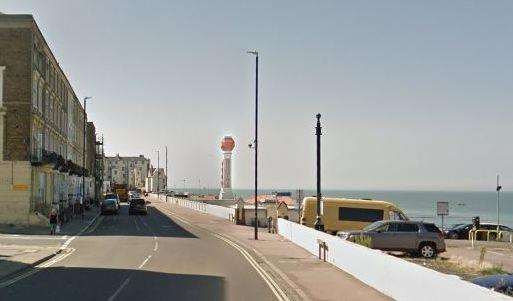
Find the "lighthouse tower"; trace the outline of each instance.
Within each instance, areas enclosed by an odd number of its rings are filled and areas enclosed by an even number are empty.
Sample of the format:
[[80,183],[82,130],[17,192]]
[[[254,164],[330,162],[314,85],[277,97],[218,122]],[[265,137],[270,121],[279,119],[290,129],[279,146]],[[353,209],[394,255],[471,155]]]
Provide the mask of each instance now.
[[221,169],[221,188],[219,196],[219,199],[235,199],[231,187],[231,158],[232,152],[235,146],[235,140],[230,136],[224,136],[221,142],[221,149],[223,153],[223,157]]

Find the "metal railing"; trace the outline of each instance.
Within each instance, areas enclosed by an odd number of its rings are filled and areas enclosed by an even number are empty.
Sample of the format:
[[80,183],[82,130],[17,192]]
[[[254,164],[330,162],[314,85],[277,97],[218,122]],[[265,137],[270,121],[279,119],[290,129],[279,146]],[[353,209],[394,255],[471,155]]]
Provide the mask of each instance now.
[[476,241],[479,233],[485,233],[486,237],[486,241],[490,241],[490,234],[496,234],[493,236],[497,242],[498,241],[513,243],[513,232],[508,231],[494,230],[486,230],[480,229],[478,230],[473,230],[469,231],[469,240],[471,240],[472,244],[473,247],[474,245],[474,241]]

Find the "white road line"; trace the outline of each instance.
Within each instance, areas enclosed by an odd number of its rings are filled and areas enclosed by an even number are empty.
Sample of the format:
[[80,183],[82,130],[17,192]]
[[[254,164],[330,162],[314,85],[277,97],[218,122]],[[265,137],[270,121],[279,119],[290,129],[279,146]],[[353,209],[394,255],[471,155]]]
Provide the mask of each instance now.
[[139,265],[138,269],[141,269],[149,260],[152,256],[153,255],[148,255],[144,261]]
[[[69,244],[77,237],[83,234],[85,230],[89,228],[96,220],[98,215],[90,221],[88,225],[87,225],[78,233],[74,236],[67,239],[64,243],[59,249],[60,252],[66,252],[61,254],[49,261],[40,264],[34,268],[29,270],[29,271],[18,276],[0,283],[0,288],[6,287],[20,280],[30,276],[41,271],[46,268],[62,260],[72,254],[76,250],[72,248],[68,249]],[[68,236],[64,236],[60,238],[58,237],[51,237],[54,239],[62,239]]]
[[137,219],[133,219],[135,226],[138,232],[139,230],[140,232],[140,228],[137,222]]
[[22,274],[16,277],[0,283],[0,288],[3,288],[9,286],[14,283],[18,281],[28,277],[41,271],[45,268],[46,268],[62,260],[73,253],[76,249],[70,249],[69,251],[63,254],[62,254],[55,258],[50,261],[42,263],[34,268],[25,273]]
[[190,225],[190,226],[207,232],[217,238],[225,242],[229,245],[237,250],[250,264],[257,272],[266,283],[273,293],[278,300],[283,301],[289,301],[288,297],[267,272],[262,268],[259,265],[253,257],[243,248],[236,243],[229,239],[221,235],[209,230],[190,223],[176,214],[166,209],[163,209],[183,223]]
[[158,249],[158,241],[155,241],[155,243],[153,251],[155,251],[155,253]]
[[125,280],[120,286],[114,293],[111,297],[109,297],[108,301],[113,301],[117,296],[124,288],[129,282],[130,281],[130,277],[129,277],[125,279]]

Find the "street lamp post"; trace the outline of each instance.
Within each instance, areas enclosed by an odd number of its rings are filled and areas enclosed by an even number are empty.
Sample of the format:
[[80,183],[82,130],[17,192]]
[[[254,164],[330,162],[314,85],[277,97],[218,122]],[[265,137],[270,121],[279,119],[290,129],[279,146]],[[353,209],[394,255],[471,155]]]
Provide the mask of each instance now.
[[160,163],[159,150],[157,150],[157,194],[159,201],[160,199],[160,175],[159,171],[160,165],[159,165]]
[[502,188],[499,183],[499,174],[497,174],[497,183],[496,187],[497,195],[497,240],[499,239],[498,232],[500,229],[499,225],[500,219],[500,192]]
[[255,135],[254,144],[255,152],[254,163],[255,181],[254,194],[255,192],[254,199],[255,220],[254,231],[254,239],[258,241],[258,197],[257,199],[258,193],[258,75],[259,55],[257,51],[249,51],[246,53],[250,54],[255,55]]
[[82,180],[82,196],[81,213],[82,219],[84,216],[85,194],[85,173],[86,167],[85,169],[86,147],[86,127],[87,119],[86,112],[87,100],[93,98],[91,97],[84,97],[83,101],[84,101],[83,129],[83,152],[82,161],[83,165]]
[[322,133],[321,131],[322,127],[320,122],[321,114],[316,115],[317,120],[316,129],[316,146],[317,152],[316,156],[317,174],[317,215],[316,220],[314,224],[314,228],[320,231],[324,231],[324,227],[323,222],[321,218],[321,204],[322,200],[321,189],[321,138]]

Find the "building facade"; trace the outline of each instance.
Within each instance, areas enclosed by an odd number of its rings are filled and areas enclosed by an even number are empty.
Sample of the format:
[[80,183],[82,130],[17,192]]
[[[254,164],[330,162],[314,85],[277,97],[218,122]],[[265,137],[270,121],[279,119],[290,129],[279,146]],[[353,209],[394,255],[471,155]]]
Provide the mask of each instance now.
[[110,184],[108,185],[117,184],[126,184],[131,190],[136,188],[143,189],[145,186],[145,178],[149,171],[150,165],[150,159],[143,156],[145,155],[140,155],[136,157],[123,157],[118,155],[111,157],[105,157],[104,164],[104,180]]
[[167,189],[167,177],[164,168],[155,168],[151,167],[149,172],[147,178],[146,176],[145,191],[149,192],[153,192],[166,191]]
[[[0,70],[3,69],[3,75],[0,80],[0,112],[1,130],[0,135],[2,159],[0,174],[0,223],[28,224],[46,221],[37,216],[46,216],[52,207],[64,208],[82,197],[81,188],[82,176],[90,177],[90,173],[83,163],[83,146],[85,113],[73,89],[31,15],[14,15],[0,14]],[[13,173],[6,170],[11,164]],[[22,180],[16,179],[18,174]]]

